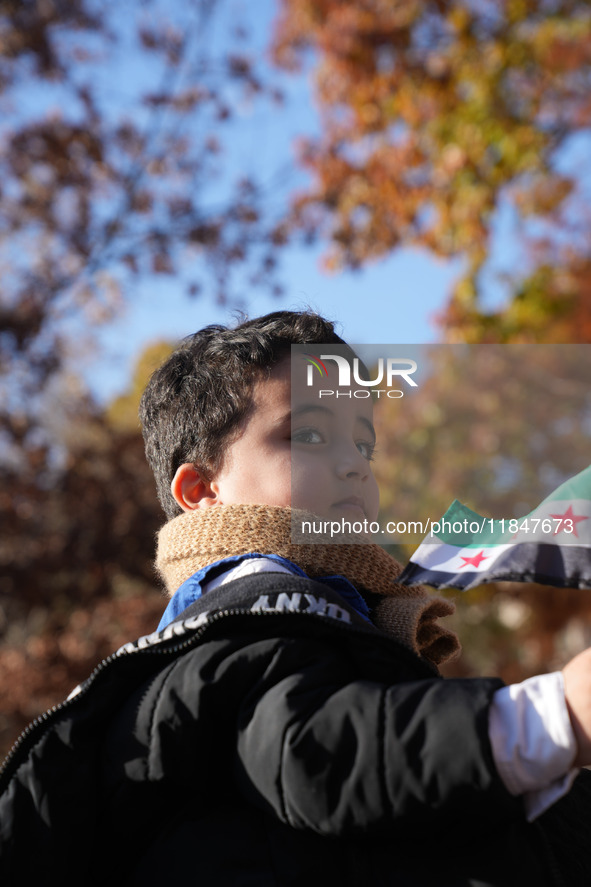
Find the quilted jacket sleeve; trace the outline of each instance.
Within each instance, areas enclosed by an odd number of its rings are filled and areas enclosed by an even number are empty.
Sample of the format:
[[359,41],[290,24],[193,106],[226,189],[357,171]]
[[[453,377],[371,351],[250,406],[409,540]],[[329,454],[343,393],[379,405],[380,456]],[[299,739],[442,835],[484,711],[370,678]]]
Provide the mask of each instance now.
[[347,649],[315,641],[292,639],[281,642],[264,673],[240,706],[237,725],[237,775],[241,789],[251,801],[274,813],[287,824],[327,835],[343,835],[375,829],[414,828],[418,825],[437,825],[441,831],[461,825],[466,836],[475,820],[481,825],[521,815],[521,803],[509,795],[496,773],[489,746],[487,724],[490,698],[501,683],[494,679],[443,680],[438,678],[401,682],[370,679],[359,675],[358,663],[352,663]]

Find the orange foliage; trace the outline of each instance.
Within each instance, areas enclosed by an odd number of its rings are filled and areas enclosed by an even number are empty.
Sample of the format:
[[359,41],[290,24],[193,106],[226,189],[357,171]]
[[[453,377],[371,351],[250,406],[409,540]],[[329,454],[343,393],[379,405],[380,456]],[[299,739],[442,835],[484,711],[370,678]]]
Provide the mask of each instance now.
[[[587,204],[578,167],[562,162],[574,136],[589,129],[591,120],[588,84],[591,62],[591,24],[587,3],[561,0],[547,10],[535,0],[471,3],[466,0],[387,3],[377,0],[283,0],[275,36],[275,58],[288,69],[312,60],[321,119],[321,135],[307,144],[300,158],[311,174],[313,184],[295,200],[292,224],[325,233],[331,239],[328,267],[357,266],[402,245],[422,245],[442,256],[463,256],[466,270],[440,320],[448,338],[475,341],[588,341],[590,305],[584,269],[591,257],[590,227],[583,211]],[[527,260],[512,272],[511,295],[519,304],[509,304],[492,317],[481,307],[482,272],[490,253],[497,210],[502,200],[511,203]],[[535,255],[542,226],[557,258],[550,275],[543,270],[550,263]]]

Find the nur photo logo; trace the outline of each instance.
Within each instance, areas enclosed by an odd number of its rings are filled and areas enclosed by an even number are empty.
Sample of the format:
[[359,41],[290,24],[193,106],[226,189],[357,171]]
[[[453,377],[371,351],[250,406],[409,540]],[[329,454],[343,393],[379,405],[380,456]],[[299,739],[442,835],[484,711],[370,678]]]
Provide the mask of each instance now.
[[[411,358],[399,357],[379,357],[371,374],[375,378],[369,378],[364,363],[357,357],[352,357],[331,353],[317,355],[304,353],[307,366],[306,385],[313,388],[315,384],[329,379],[329,369],[326,362],[331,362],[330,367],[336,367],[338,389],[320,388],[317,397],[367,397],[385,395],[392,398],[400,398],[404,396],[404,390],[393,386],[403,383],[412,388],[418,387],[413,375],[417,370],[417,362]],[[347,391],[356,385],[360,388]],[[385,383],[385,388],[375,387]]]

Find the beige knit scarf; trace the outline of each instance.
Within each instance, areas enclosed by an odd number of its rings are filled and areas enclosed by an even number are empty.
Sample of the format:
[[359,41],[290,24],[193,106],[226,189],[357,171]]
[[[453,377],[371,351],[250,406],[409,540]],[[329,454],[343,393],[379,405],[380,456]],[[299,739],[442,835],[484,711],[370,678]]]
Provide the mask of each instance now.
[[381,596],[375,609],[371,600],[373,623],[437,666],[456,656],[460,649],[457,635],[439,625],[438,618],[452,613],[455,607],[447,600],[432,596],[421,586],[406,587],[395,583],[402,567],[384,549],[360,536],[350,536],[347,544],[295,543],[291,541],[292,518],[309,519],[314,516],[288,508],[253,505],[230,505],[207,508],[184,513],[165,524],[159,533],[156,565],[171,596],[183,582],[200,569],[226,557],[254,552],[279,555],[295,563],[312,578],[338,574],[346,577],[359,591]]

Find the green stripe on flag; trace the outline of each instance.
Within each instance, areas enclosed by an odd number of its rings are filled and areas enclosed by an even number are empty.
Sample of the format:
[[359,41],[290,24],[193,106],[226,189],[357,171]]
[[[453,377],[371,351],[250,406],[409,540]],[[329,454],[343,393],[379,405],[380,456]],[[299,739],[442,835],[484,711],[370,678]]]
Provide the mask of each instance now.
[[591,545],[591,465],[580,473],[559,486],[530,513],[522,517],[496,519],[482,516],[457,500],[453,502],[441,519],[432,525],[431,536],[426,538],[423,542],[440,542],[462,548],[495,546],[501,544],[519,544],[523,542],[569,545]]

